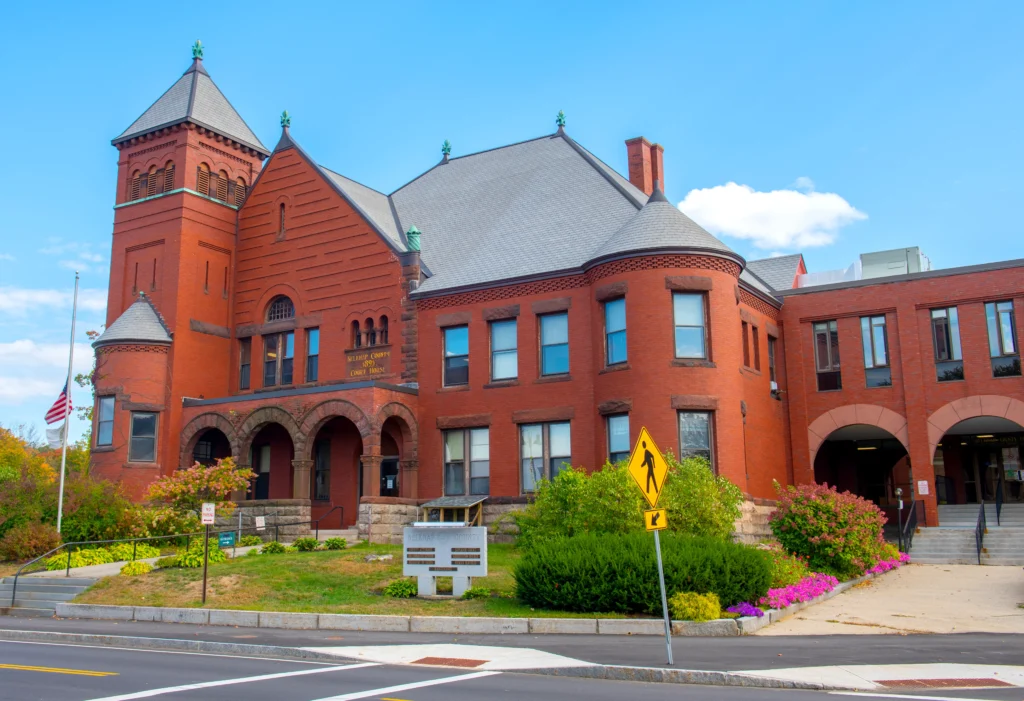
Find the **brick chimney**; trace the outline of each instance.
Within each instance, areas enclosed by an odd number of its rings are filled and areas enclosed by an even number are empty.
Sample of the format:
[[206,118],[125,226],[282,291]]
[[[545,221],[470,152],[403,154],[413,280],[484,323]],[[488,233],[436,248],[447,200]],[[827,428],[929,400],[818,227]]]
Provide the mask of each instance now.
[[665,186],[664,175],[664,148],[658,144],[653,144],[643,137],[637,137],[626,141],[630,182],[647,195],[651,195],[654,190],[654,183],[659,182],[663,191]]

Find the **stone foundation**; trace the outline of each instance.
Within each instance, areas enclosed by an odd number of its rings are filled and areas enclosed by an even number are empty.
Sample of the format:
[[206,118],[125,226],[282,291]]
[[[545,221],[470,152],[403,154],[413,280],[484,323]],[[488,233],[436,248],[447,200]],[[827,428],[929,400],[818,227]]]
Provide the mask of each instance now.
[[741,517],[735,522],[733,537],[735,542],[750,544],[757,544],[763,541],[774,539],[769,523],[770,516],[775,510],[775,506],[748,500],[741,504]]
[[[419,519],[420,513],[419,504],[430,500],[416,500],[400,498],[376,497],[365,497],[360,500],[357,523],[358,537],[371,543],[382,543],[401,544],[403,535],[403,529]],[[488,542],[509,543],[513,542],[518,532],[514,522],[505,516],[511,512],[525,508],[526,502],[520,503],[485,503],[483,507],[483,525],[489,529]]]
[[[250,500],[236,501],[236,510],[228,517],[218,517],[215,525],[217,529],[237,529],[239,521],[239,512],[242,516],[242,530],[245,535],[254,534],[259,535],[265,540],[273,540],[277,534],[284,541],[291,541],[298,537],[310,535],[311,531],[310,524],[311,516],[310,501],[301,499],[284,499],[282,500]],[[264,516],[266,525],[265,530],[261,532],[255,530],[255,516]],[[277,527],[276,524],[292,524]]]

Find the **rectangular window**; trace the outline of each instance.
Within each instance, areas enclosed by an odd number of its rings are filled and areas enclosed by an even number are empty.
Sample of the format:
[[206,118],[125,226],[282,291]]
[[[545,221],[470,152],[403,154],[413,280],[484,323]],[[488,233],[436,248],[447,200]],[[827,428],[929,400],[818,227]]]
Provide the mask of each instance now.
[[817,379],[818,391],[828,391],[842,389],[840,366],[838,333],[837,320],[825,321],[813,324]]
[[931,322],[936,365],[936,372],[937,380],[941,382],[963,380],[964,374],[959,330],[958,311],[956,307],[931,310]]
[[563,470],[571,465],[571,438],[569,421],[543,424],[524,425],[520,426],[521,442],[522,487],[523,492],[533,492],[541,479],[553,479]]
[[155,462],[156,428],[157,414],[149,412],[133,412],[131,416],[131,427],[129,453],[129,462]]
[[673,306],[675,334],[675,358],[700,359],[707,359],[706,326],[706,319],[704,295],[699,293],[683,293],[675,292],[673,296]]
[[628,459],[630,455],[629,414],[607,416],[608,448],[609,462],[616,463]]
[[777,381],[778,383],[776,365],[776,347],[777,339],[771,336],[768,336],[768,355],[769,377],[773,390],[777,390]]
[[443,330],[444,353],[443,384],[447,386],[465,385],[469,383],[468,366],[468,326],[448,327]]
[[264,349],[264,387],[269,387],[277,385],[290,385],[293,381],[294,347],[294,332],[287,332],[263,337]]
[[516,379],[518,374],[517,323],[515,319],[504,320],[491,322],[490,326],[491,334],[491,380],[505,380]]
[[315,459],[314,464],[314,499],[320,501],[330,501],[330,441],[326,440],[316,441],[314,448]]
[[741,323],[741,336],[743,360],[744,367],[751,367],[749,341],[749,326],[747,322],[743,321]]
[[444,431],[445,450],[444,463],[444,492],[445,496],[466,495],[467,482],[472,495],[489,495],[489,428],[473,428]]
[[680,458],[684,459],[688,457],[701,457],[708,461],[709,466],[714,470],[713,429],[712,412],[690,411],[680,411],[679,416],[679,432]]
[[754,326],[751,326],[752,340],[752,344],[753,366],[755,370],[760,370],[760,344],[758,327]]
[[624,297],[609,301],[604,303],[605,319],[606,349],[606,364],[610,366],[627,361],[626,311]]
[[541,356],[541,375],[547,375],[565,374],[569,372],[568,316],[565,312],[561,313],[545,315],[540,317]]
[[250,388],[251,347],[251,338],[244,338],[239,340],[239,390],[246,390]]
[[105,396],[99,397],[97,402],[98,408],[97,435],[96,446],[112,446],[115,397],[111,396]]
[[306,348],[307,352],[306,369],[306,382],[316,382],[318,378],[319,335],[319,328],[307,329]]
[[1012,301],[986,303],[985,307],[992,367],[994,377],[1021,376],[1021,368],[1020,357],[1016,346],[1014,312]]
[[861,317],[862,342],[864,357],[864,363],[867,388],[875,387],[892,386],[891,371],[888,354],[886,316]]

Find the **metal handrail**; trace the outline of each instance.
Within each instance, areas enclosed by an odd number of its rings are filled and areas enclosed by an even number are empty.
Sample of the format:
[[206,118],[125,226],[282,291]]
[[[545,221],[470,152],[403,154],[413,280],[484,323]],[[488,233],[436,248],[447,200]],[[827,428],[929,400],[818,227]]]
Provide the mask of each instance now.
[[[11,604],[12,609],[15,604],[17,586],[19,578],[25,569],[66,549],[68,556],[65,576],[70,578],[72,547],[91,546],[130,542],[134,544],[132,560],[134,562],[138,541],[154,541],[186,538],[186,550],[189,549],[191,538],[205,535],[206,531],[197,532],[160,536],[89,541],[80,541],[64,543],[24,564],[16,571],[12,585]],[[342,524],[344,519],[344,507],[339,504],[317,519],[285,523],[275,523],[275,540],[279,541],[280,527],[309,523],[311,529],[315,523],[316,537],[319,541],[319,522],[337,510],[341,510]],[[209,531],[209,535],[218,535],[225,532],[243,533],[247,530],[257,530],[254,525],[252,528],[227,528]]]
[[978,565],[981,565],[981,555],[983,547],[983,541],[985,533],[987,529],[987,525],[984,500],[982,499],[975,531],[975,535]]
[[997,485],[995,508],[997,519],[997,526],[1001,526],[1001,512],[1004,500],[1003,482],[1001,478]]
[[909,553],[912,547],[913,537],[918,525],[918,519],[917,502],[913,498],[910,503],[910,508],[907,520],[903,523],[899,539],[904,552]]

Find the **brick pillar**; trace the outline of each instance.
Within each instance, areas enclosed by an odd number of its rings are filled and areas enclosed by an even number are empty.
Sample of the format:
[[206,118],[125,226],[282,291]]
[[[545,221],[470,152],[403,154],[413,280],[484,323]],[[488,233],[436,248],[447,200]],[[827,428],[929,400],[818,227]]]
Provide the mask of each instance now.
[[[233,501],[242,501],[247,499],[247,490],[239,490],[231,492],[230,499]],[[240,470],[246,470],[251,469],[251,465],[247,461],[243,461],[239,459],[236,459],[236,468]]]
[[414,499],[418,498],[418,460],[402,460],[399,462],[400,472],[400,497]]
[[418,383],[418,333],[416,303],[408,297],[418,286],[421,275],[420,255],[419,251],[413,251],[402,255],[402,280],[401,321],[402,327],[400,344],[402,364],[401,379],[403,383]]
[[[927,400],[925,389],[928,383],[934,382],[934,370],[931,362],[932,354],[930,334],[931,330],[929,312],[925,310],[917,310],[913,303],[901,303],[897,310],[897,327],[901,355],[903,359],[901,382],[905,400],[910,462],[915,499],[925,503],[925,526],[939,526],[935,490],[935,479],[929,440]],[[927,481],[929,494],[925,496],[919,494],[917,488],[918,481]]]
[[375,497],[380,496],[380,470],[382,459],[380,455],[362,455],[360,459],[362,472],[363,488],[363,496]]
[[297,499],[311,499],[311,489],[310,478],[313,460],[292,460],[291,462],[293,469],[293,493],[292,498]]

